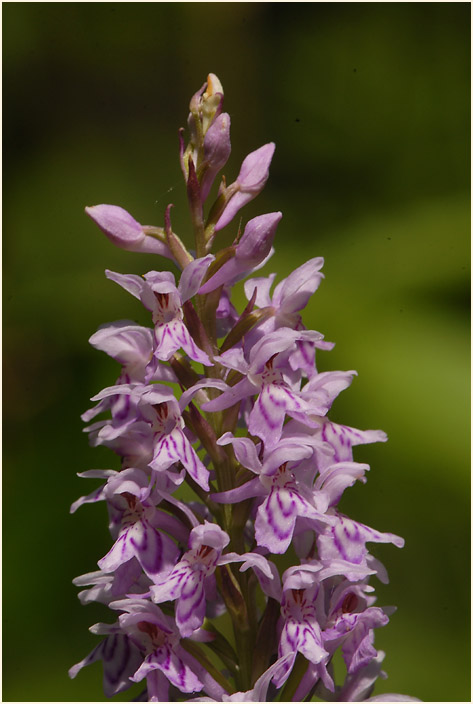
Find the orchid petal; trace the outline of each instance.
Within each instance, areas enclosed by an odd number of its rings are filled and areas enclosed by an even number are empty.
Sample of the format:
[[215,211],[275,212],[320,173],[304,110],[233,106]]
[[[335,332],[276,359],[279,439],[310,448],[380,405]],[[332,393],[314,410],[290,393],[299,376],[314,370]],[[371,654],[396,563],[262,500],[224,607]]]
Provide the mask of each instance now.
[[267,493],[265,489],[261,484],[259,478],[255,478],[236,488],[222,492],[211,494],[210,498],[217,503],[233,503],[242,501],[246,499],[264,495]]
[[159,669],[166,676],[169,681],[181,691],[186,692],[200,691],[203,687],[203,685],[198,678],[182,660],[176,654],[169,646],[162,646],[148,656],[132,678],[130,678],[133,682],[138,682],[145,678],[152,670]]
[[231,444],[233,448],[236,458],[243,466],[252,471],[257,472],[261,471],[262,466],[258,456],[258,448],[250,438],[238,437],[234,437],[231,433],[227,432],[216,441],[219,446]]
[[258,391],[248,378],[244,378],[232,387],[227,386],[225,391],[217,398],[203,404],[201,408],[205,411],[220,411],[229,408],[246,397],[254,394]]
[[215,259],[214,255],[210,254],[205,257],[193,261],[186,266],[181,275],[178,289],[182,303],[184,303],[195,295],[199,289],[202,281],[211,263]]

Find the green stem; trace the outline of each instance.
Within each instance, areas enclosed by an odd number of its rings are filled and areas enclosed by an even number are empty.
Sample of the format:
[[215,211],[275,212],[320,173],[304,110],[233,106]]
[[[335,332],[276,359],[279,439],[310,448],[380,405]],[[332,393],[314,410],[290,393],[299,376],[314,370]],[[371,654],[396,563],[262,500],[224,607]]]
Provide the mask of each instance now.
[[187,639],[182,639],[179,644],[201,664],[214,679],[217,682],[224,688],[227,693],[231,694],[235,692],[234,688],[215,667],[201,650],[197,644]]
[[282,691],[280,699],[281,702],[287,702],[292,701],[301,680],[307,669],[309,662],[299,653],[298,653],[291,673]]

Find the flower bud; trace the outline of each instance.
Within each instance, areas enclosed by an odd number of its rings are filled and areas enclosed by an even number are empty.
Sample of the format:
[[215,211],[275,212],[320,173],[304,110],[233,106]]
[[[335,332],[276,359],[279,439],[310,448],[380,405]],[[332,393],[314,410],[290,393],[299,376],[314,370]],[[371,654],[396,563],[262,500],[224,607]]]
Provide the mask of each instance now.
[[230,133],[230,116],[226,113],[221,113],[214,121],[206,133],[204,141],[204,157],[207,165],[207,169],[204,173],[201,183],[201,193],[202,201],[205,201],[215,178],[217,174],[226,164],[231,152]]
[[241,166],[240,172],[235,183],[237,184],[238,190],[229,201],[218,221],[215,227],[215,232],[226,226],[233,218],[240,208],[247,204],[261,192],[269,176],[269,167],[274,153],[275,147],[275,143],[268,143],[248,155],[244,160]]
[[201,122],[202,134],[205,135],[213,121],[221,112],[223,101],[223,88],[221,83],[215,74],[210,73],[207,78],[207,82],[192,96],[189,106],[190,111],[189,120],[189,126],[191,130],[191,138],[195,138],[199,132],[194,123],[196,119]]
[[205,91],[203,94],[201,106],[203,133],[205,135],[213,121],[220,115],[223,104],[223,88],[221,82],[215,74],[210,73],[207,78],[207,83]]
[[247,223],[242,237],[235,249],[235,256],[224,263],[221,267],[199,290],[199,294],[206,294],[224,284],[231,284],[262,265],[271,252],[272,244],[278,224],[282,217],[282,212],[275,212],[255,217]]
[[125,210],[118,206],[102,204],[96,206],[86,207],[85,211],[104,233],[109,238],[112,243],[121,248],[130,251],[158,254],[168,258],[172,258],[170,251],[166,245],[153,237],[146,235],[142,225],[141,225]]
[[236,249],[236,258],[253,267],[261,263],[268,255],[271,249],[277,226],[283,215],[279,211],[258,216],[249,221],[246,226],[244,232]]

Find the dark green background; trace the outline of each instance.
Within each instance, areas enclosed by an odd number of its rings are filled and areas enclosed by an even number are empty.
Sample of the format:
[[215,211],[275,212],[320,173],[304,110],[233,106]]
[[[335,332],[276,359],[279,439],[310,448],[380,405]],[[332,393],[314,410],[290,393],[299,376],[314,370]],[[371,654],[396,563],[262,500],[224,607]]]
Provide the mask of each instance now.
[[324,256],[326,278],[308,306],[304,322],[338,344],[333,352],[319,354],[320,369],[356,369],[360,374],[334,405],[333,417],[356,427],[386,429],[390,443],[360,449],[355,459],[372,463],[367,485],[348,490],[341,507],[358,521],[405,536],[407,547],[377,546],[375,552],[388,567],[392,583],[379,587],[379,603],[399,605],[388,627],[377,632],[376,644],[385,651],[389,679],[379,684],[376,693],[397,691],[434,701],[469,700],[469,167],[470,3],[267,3],[3,3],[4,93],[4,526],[3,603],[4,700],[102,700],[100,666],[92,666],[70,682],[66,671],[97,643],[87,625],[109,618],[105,607],[80,607],[71,578],[92,569],[109,545],[104,505],[83,508],[70,518],[69,503],[95,485],[74,475],[91,467],[117,467],[112,452],[89,449],[79,416],[89,405],[89,397],[116,379],[117,366],[86,343],[100,323],[127,317],[148,321],[138,302],[104,277],[105,268],[133,274],[167,266],[166,261],[115,250],[83,213],[84,206],[105,202],[124,206],[142,223],[160,225],[167,202],[174,202],[174,228],[186,240],[189,224],[177,155],[177,128],[185,124],[189,98],[212,70],[222,79],[232,123],[233,153],[225,174],[234,179],[244,155],[271,140],[278,144],[265,192],[242,212],[244,218],[282,209],[275,256],[266,269],[283,277],[309,257]]

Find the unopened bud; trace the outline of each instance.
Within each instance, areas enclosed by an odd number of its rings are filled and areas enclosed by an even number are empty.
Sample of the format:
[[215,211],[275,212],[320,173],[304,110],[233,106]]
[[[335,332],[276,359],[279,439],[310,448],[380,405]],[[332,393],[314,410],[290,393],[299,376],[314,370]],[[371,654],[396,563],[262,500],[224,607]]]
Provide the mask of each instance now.
[[86,207],[85,211],[110,240],[113,244],[125,250],[146,253],[153,253],[169,258],[173,258],[170,251],[166,244],[153,237],[146,234],[142,225],[135,220],[127,211],[120,207],[113,205],[102,204],[96,206]]
[[258,216],[249,221],[246,226],[240,241],[237,246],[236,251],[236,258],[254,267],[261,263],[268,255],[271,249],[277,226],[283,215],[279,211]]
[[218,221],[215,227],[216,232],[224,227],[231,221],[238,210],[249,202],[261,192],[265,185],[269,175],[269,167],[274,153],[275,147],[275,143],[268,143],[248,155],[244,160],[241,166],[240,172],[235,183],[237,184],[238,190],[229,201]]
[[235,249],[235,256],[224,263],[218,271],[200,288],[199,293],[204,294],[208,293],[222,285],[233,283],[262,265],[271,252],[272,244],[278,224],[282,217],[281,211],[258,216],[247,223],[242,237]]
[[201,192],[202,202],[206,199],[217,173],[224,167],[227,162],[231,152],[230,133],[230,116],[226,113],[221,113],[215,120],[209,128],[205,136],[204,143],[204,159],[207,167],[201,182]]
[[221,82],[215,74],[210,73],[207,78],[207,82],[206,89],[202,96],[201,110],[202,114],[202,120],[203,134],[205,135],[212,123],[221,112],[223,104],[223,88]]

